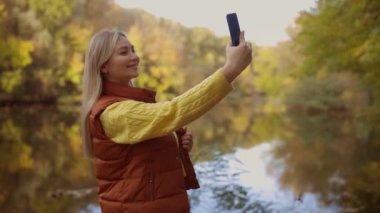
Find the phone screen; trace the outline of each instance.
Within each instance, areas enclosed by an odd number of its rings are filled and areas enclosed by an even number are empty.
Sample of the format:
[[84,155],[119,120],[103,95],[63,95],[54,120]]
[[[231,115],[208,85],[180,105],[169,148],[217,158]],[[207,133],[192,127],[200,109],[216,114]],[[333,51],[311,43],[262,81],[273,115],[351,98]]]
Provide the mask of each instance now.
[[230,34],[232,46],[237,46],[239,43],[240,32],[240,28],[238,20],[237,15],[236,13],[230,13],[226,15],[226,17]]

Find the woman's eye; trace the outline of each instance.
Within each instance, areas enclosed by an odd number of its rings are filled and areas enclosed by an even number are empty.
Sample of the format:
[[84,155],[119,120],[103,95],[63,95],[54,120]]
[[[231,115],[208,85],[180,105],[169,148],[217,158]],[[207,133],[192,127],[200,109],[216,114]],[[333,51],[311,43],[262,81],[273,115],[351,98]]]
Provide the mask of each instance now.
[[126,55],[128,53],[125,51],[119,53],[122,55]]

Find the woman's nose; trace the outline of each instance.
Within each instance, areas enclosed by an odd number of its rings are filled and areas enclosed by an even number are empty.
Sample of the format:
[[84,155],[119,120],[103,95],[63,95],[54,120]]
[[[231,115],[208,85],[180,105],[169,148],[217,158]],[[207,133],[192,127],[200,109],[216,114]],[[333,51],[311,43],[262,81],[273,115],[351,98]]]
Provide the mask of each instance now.
[[136,53],[132,53],[131,56],[131,60],[139,60],[139,57]]

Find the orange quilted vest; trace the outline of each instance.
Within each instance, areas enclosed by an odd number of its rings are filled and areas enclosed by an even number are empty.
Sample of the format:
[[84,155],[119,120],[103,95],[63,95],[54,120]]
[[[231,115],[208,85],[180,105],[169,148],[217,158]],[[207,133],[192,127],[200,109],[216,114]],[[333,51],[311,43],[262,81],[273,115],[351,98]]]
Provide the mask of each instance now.
[[[104,82],[102,95],[92,108],[89,118],[89,122],[90,130],[93,142],[93,150],[95,159],[96,175],[98,187],[98,196],[101,209],[103,213],[119,213],[123,212],[133,213],[137,212],[146,213],[152,213],[171,212],[175,213],[190,212],[190,207],[186,189],[192,189],[199,188],[192,162],[190,161],[189,154],[184,150],[178,147],[174,134],[177,134],[179,146],[182,147],[181,137],[186,131],[181,129],[172,134],[147,140],[133,145],[127,144],[118,144],[112,141],[105,135],[99,119],[100,114],[110,105],[116,102],[131,99],[144,102],[151,103],[155,102],[155,92],[149,90],[124,86],[119,84]],[[184,178],[182,162],[186,175]]]

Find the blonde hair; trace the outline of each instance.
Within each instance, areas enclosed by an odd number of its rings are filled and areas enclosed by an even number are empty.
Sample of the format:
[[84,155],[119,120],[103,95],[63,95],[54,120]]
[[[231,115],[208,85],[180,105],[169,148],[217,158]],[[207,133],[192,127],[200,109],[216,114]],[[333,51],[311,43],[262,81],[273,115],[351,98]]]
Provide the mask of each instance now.
[[87,48],[85,59],[84,69],[82,81],[82,104],[80,113],[81,133],[85,152],[88,157],[93,157],[92,136],[91,138],[88,122],[88,118],[91,110],[93,106],[99,98],[102,92],[102,82],[101,69],[104,64],[110,59],[114,51],[117,42],[120,37],[126,37],[125,34],[117,30],[113,30],[105,29],[95,34],[91,39]]

